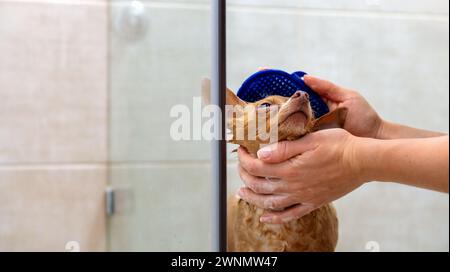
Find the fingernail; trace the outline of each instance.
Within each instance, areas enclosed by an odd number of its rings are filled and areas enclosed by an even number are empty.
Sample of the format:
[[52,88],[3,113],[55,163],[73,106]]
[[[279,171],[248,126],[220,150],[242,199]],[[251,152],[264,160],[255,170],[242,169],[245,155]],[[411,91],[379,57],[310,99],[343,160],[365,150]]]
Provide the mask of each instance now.
[[270,147],[265,147],[261,148],[261,149],[257,151],[257,155],[259,159],[264,159],[268,158],[271,155],[272,151]]
[[261,216],[260,218],[260,222],[265,223],[270,223],[272,220],[272,216]]

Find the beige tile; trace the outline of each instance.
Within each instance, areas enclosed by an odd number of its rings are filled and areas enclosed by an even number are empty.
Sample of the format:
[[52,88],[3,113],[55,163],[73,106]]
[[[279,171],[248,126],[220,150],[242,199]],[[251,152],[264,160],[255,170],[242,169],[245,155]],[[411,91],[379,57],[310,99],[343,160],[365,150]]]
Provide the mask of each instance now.
[[2,103],[0,111],[0,163],[47,162],[98,162],[106,159],[107,69],[107,5],[68,5],[14,2],[0,2],[0,50],[2,57],[0,64],[0,99]]
[[[128,39],[126,34],[115,28],[111,37],[111,102],[112,106],[111,119],[111,157],[115,161],[176,160],[209,160],[209,144],[201,141],[173,141],[170,136],[170,127],[175,118],[170,117],[170,109],[177,104],[183,104],[192,109],[193,97],[200,96],[200,84],[203,77],[209,75],[210,56],[209,51],[209,12],[204,10],[153,8],[148,8],[145,16],[148,21],[148,27],[145,34],[139,39]],[[119,19],[123,5],[113,3],[112,10],[113,18]]]
[[106,173],[104,167],[90,166],[86,165],[81,167],[45,167],[29,168],[25,167],[5,168],[0,169],[0,251],[65,251],[67,241],[77,241],[81,251],[105,251],[106,235],[104,197],[104,190],[106,183]]
[[112,171],[112,184],[117,192],[117,212],[109,221],[110,250],[115,251],[209,251],[211,243],[210,232],[211,205],[210,190],[210,166],[205,164],[188,164],[129,165],[113,166]]
[[314,15],[304,15],[252,12],[230,12],[228,22],[228,73],[229,85],[234,89],[238,88],[243,80],[261,66],[273,67],[289,71],[302,70],[331,80],[362,92],[381,114],[386,119],[428,129],[448,131],[449,48],[448,20],[406,20],[397,18],[341,17]]
[[367,251],[365,247],[367,242],[376,240],[381,251],[449,251],[449,199],[448,195],[400,185],[373,183],[365,186],[336,202],[340,225],[340,234],[338,246],[338,251]]
[[[303,21],[304,29],[315,29],[302,35],[301,40],[302,46],[299,58],[307,69],[311,72],[334,81],[340,84],[360,91],[371,103],[383,117],[389,120],[427,129],[448,131],[448,90],[449,86],[448,73],[448,22],[440,21],[432,21],[385,19],[381,20],[370,19],[332,18],[328,19],[319,17]],[[328,42],[317,45],[322,39]]]

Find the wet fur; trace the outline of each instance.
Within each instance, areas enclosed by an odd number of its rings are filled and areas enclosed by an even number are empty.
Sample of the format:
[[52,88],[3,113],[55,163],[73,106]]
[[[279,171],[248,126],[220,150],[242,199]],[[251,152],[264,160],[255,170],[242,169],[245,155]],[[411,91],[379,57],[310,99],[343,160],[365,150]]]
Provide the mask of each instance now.
[[264,211],[261,209],[240,199],[234,197],[229,199],[228,206],[228,230],[228,251],[235,252],[331,252],[335,250],[338,238],[338,222],[335,209],[332,204],[328,204],[310,213],[299,219],[288,222],[281,225],[261,223],[259,220]]

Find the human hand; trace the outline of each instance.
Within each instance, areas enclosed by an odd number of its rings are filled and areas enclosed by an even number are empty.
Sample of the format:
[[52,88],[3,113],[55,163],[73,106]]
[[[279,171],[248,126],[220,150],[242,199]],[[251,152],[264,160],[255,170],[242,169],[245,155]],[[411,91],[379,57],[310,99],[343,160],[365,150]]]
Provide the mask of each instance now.
[[238,193],[242,199],[257,206],[271,211],[266,213],[259,219],[263,222],[280,224],[303,216],[325,204],[337,199],[354,190],[365,182],[364,177],[360,176],[358,160],[355,156],[354,145],[358,138],[342,129],[328,129],[309,134],[298,140],[280,142],[263,148],[258,151],[258,158],[254,158],[241,147],[238,149],[239,167],[239,173],[246,186],[240,189]]
[[321,96],[325,100],[331,111],[339,107],[346,107],[348,110],[346,117],[346,121],[343,128],[356,136],[374,138],[381,138],[382,128],[384,122],[377,113],[363,97],[358,92],[338,86],[331,82],[309,75],[305,75],[304,80],[307,85]]

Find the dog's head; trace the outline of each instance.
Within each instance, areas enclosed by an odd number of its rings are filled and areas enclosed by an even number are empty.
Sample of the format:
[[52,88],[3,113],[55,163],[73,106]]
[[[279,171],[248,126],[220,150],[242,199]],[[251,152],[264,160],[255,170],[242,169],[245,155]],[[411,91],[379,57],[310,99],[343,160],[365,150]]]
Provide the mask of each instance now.
[[[346,108],[338,108],[321,117],[316,119],[310,105],[309,97],[306,92],[298,91],[294,93],[291,97],[275,96],[269,96],[261,100],[251,103],[245,102],[235,95],[233,91],[227,89],[226,99],[227,111],[227,126],[231,133],[229,142],[238,144],[244,147],[252,154],[256,154],[262,145],[269,144],[277,141],[294,140],[299,138],[310,132],[328,128],[342,127],[345,121],[347,111]],[[203,98],[208,101],[209,93],[209,89],[204,86],[210,82],[204,82]]]

